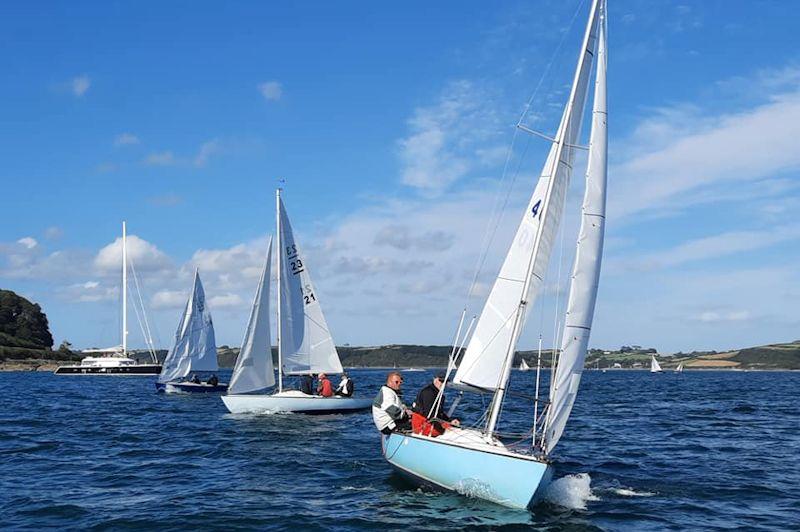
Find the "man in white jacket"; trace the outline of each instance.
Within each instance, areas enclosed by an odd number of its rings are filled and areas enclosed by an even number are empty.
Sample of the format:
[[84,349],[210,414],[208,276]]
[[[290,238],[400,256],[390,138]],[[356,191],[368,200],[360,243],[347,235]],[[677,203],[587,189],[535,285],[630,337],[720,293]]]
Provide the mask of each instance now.
[[372,408],[373,420],[379,431],[387,435],[396,430],[410,430],[411,426],[410,420],[411,414],[411,410],[404,405],[399,397],[403,380],[402,375],[398,372],[391,372],[387,377],[386,384],[381,387],[373,402]]

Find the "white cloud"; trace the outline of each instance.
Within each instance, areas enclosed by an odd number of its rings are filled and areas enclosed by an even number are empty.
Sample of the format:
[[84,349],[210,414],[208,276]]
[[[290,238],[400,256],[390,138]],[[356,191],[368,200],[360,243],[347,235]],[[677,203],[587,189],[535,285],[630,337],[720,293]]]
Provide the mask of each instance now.
[[176,164],[176,160],[174,154],[170,151],[164,151],[162,152],[155,152],[148,155],[145,159],[145,164],[152,166],[167,166]]
[[244,299],[237,294],[231,293],[225,293],[227,294],[218,295],[210,297],[208,301],[210,309],[219,308],[223,309],[226,308],[244,307],[245,303]]
[[136,145],[140,143],[140,140],[137,136],[130,133],[123,133],[116,136],[114,140],[114,145],[119,146]]
[[[168,256],[151,243],[146,241],[135,235],[127,235],[127,251],[129,260],[133,262],[138,271],[157,271],[171,268],[172,262]],[[122,261],[122,238],[118,237],[114,242],[102,248],[97,254],[94,260],[94,265],[101,273],[120,272]]]
[[399,154],[403,166],[401,179],[402,183],[428,193],[439,193],[485,163],[496,164],[497,154],[496,146],[488,145],[498,134],[498,122],[490,96],[470,82],[463,80],[450,83],[442,92],[436,104],[417,108],[408,123],[410,134],[398,142]]
[[155,309],[181,309],[186,305],[187,297],[187,293],[176,290],[169,290],[165,289],[155,293],[151,299],[151,306]]
[[707,311],[703,312],[697,316],[697,320],[701,322],[710,323],[738,322],[750,319],[750,313],[746,310],[739,310],[737,311]]
[[63,236],[63,229],[57,226],[49,226],[45,231],[45,238],[52,240],[57,240]]
[[73,95],[77,97],[81,97],[87,92],[91,85],[91,79],[86,75],[82,75],[74,78],[69,82],[70,89]]
[[30,237],[23,237],[16,242],[21,245],[30,250],[31,249],[35,248],[38,244],[38,243],[34,238]]
[[277,101],[281,99],[283,91],[281,83],[277,81],[268,81],[258,85],[258,89],[261,93],[264,98],[269,101]]
[[210,157],[220,152],[220,144],[218,140],[215,139],[210,141],[203,143],[193,161],[194,167],[205,167]]

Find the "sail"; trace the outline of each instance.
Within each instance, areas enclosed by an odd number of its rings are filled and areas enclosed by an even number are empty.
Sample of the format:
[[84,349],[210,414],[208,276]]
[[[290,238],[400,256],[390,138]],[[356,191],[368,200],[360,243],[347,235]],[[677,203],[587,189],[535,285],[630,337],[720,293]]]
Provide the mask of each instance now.
[[524,359],[523,358],[519,366],[519,369],[523,371],[526,371],[530,369],[529,365],[528,365]]
[[454,379],[454,383],[490,390],[503,388],[510,372],[510,361],[527,314],[525,310],[532,307],[541,288],[562,214],[580,130],[594,52],[597,14],[593,7],[570,96],[563,114],[556,137],[505,260],[488,297]]
[[269,292],[272,239],[270,238],[267,255],[258,286],[244,338],[234,369],[229,386],[229,393],[237,394],[251,392],[275,386],[275,378],[273,365],[270,332],[269,305]]
[[677,367],[675,371],[678,372],[682,372],[684,367],[683,363],[681,361]]
[[174,346],[167,355],[158,382],[168,382],[185,377],[191,373],[204,371],[211,372],[218,371],[217,355],[213,325],[211,315],[206,305],[205,296],[198,272],[196,270],[192,291],[189,297],[176,333]]
[[280,257],[280,284],[279,289],[280,305],[280,348],[284,373],[291,374],[326,373],[339,373],[343,371],[338,354],[320,305],[317,293],[312,283],[307,262],[294,238],[291,226],[282,200],[278,198]]
[[603,20],[599,26],[597,63],[590,142],[585,190],[582,208],[582,217],[571,281],[560,354],[550,391],[550,405],[544,431],[545,451],[551,451],[562,435],[576,397],[584,365],[594,313],[602,259],[606,206],[607,158],[606,53],[605,30]]
[[651,366],[650,371],[653,372],[661,372],[662,370],[661,366],[660,365],[656,359],[654,355],[651,355]]

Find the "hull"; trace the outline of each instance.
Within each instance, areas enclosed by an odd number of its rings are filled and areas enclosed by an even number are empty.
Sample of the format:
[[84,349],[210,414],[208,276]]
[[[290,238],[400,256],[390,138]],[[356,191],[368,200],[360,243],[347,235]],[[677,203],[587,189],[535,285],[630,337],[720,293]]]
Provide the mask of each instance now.
[[420,435],[394,433],[382,437],[383,455],[396,471],[415,483],[486,500],[512,508],[527,509],[537,502],[552,477],[552,467],[545,462],[530,456],[511,452],[498,442],[488,443],[478,431],[452,428],[436,439]]
[[199,384],[188,382],[176,382],[160,383],[156,382],[156,388],[157,392],[170,393],[224,393],[228,389],[228,384],[224,383],[220,383],[214,386],[204,383]]
[[270,395],[243,395],[230,394],[222,397],[223,402],[231,413],[240,414],[264,414],[287,413],[318,414],[316,415],[350,413],[371,409],[372,399],[334,396],[329,398],[308,395],[295,390]]
[[123,376],[150,376],[160,374],[162,366],[158,364],[141,364],[139,365],[132,365],[116,367],[89,367],[77,365],[69,366],[59,366],[53,373],[57,375],[100,375]]

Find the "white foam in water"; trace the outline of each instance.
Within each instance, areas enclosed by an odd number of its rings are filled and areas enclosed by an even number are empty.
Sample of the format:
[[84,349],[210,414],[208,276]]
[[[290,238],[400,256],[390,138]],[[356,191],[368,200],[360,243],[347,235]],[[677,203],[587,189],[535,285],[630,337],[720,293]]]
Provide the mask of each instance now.
[[650,497],[655,495],[655,493],[643,491],[642,492],[638,492],[632,489],[626,488],[612,488],[611,491],[616,494],[621,496],[632,497]]
[[572,509],[586,509],[586,502],[599,500],[599,498],[593,494],[590,486],[591,478],[588,473],[580,473],[559,478],[551,482],[544,495],[545,500],[557,505]]

